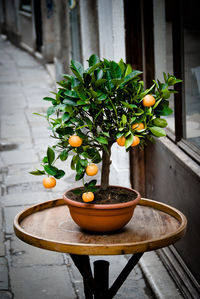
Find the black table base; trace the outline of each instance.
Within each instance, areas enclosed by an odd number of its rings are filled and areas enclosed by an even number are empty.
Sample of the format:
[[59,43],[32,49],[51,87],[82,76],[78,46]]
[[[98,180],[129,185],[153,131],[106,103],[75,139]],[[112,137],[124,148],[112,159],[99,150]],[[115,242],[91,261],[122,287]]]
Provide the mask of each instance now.
[[109,289],[109,262],[104,260],[98,260],[94,262],[94,278],[93,276],[91,268],[89,256],[87,255],[80,255],[72,254],[70,255],[74,263],[83,277],[85,297],[87,299],[109,299],[113,298],[128,276],[140,259],[143,253],[136,253],[129,259],[126,265]]

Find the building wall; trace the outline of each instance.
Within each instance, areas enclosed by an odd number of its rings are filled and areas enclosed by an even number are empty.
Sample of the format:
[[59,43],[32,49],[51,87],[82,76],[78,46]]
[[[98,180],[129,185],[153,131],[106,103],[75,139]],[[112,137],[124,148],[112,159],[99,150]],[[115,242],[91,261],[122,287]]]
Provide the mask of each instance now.
[[13,0],[6,0],[8,1],[4,1],[4,6],[5,12],[4,10],[5,16],[4,14],[5,28],[4,26],[5,32],[10,40],[14,43],[17,44],[19,44],[20,40],[20,34],[18,13],[19,1],[17,0],[11,1]]
[[[112,59],[116,61],[120,61],[121,57],[125,61],[125,39],[124,16],[124,9],[122,0],[114,0],[110,1],[104,0],[100,0],[97,2],[98,10],[98,18],[99,46],[99,50],[100,58]],[[111,159],[112,161],[110,177],[110,184],[121,185],[121,186],[130,187],[129,162],[129,156],[126,152],[124,148],[120,147],[115,143],[112,147],[112,152]]]

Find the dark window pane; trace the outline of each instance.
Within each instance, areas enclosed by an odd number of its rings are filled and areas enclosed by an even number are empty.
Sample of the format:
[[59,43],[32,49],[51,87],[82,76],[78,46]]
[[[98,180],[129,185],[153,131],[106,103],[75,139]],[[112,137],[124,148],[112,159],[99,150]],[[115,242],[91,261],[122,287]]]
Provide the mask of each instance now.
[[185,54],[185,76],[186,108],[186,139],[198,147],[200,147],[200,29],[199,16],[197,2],[198,1],[192,0],[189,2],[184,0],[184,42]]

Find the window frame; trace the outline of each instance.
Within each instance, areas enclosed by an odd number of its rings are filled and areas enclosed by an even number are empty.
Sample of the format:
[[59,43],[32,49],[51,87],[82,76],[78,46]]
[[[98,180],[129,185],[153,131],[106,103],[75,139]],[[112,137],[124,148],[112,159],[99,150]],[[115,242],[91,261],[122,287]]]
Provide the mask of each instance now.
[[172,133],[169,128],[166,133],[170,139],[175,142],[178,147],[179,147],[186,153],[196,162],[200,165],[200,150],[186,139],[186,121],[185,98],[185,86],[184,82],[185,72],[184,49],[184,35],[183,12],[183,6],[184,4],[182,0],[178,0],[173,3],[172,18],[172,40],[173,50],[172,48],[173,54],[173,68],[175,77],[180,78],[184,81],[177,85],[175,89],[179,92],[174,95],[174,97],[175,133]]

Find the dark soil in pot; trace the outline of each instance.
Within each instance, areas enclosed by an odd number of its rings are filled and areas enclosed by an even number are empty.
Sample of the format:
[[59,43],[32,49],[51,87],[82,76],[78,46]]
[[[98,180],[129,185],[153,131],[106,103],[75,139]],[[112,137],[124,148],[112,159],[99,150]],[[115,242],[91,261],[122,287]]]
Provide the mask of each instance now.
[[[110,204],[125,203],[133,200],[137,198],[137,194],[132,192],[131,190],[118,187],[119,188],[116,188],[112,186],[111,186],[104,190],[99,187],[98,188],[96,192],[94,192],[95,198],[92,204]],[[79,202],[83,202],[83,201],[80,194],[79,196],[71,191],[67,191],[69,192],[66,192],[66,196],[70,199]],[[83,189],[81,188],[77,188],[76,190],[79,189]]]

